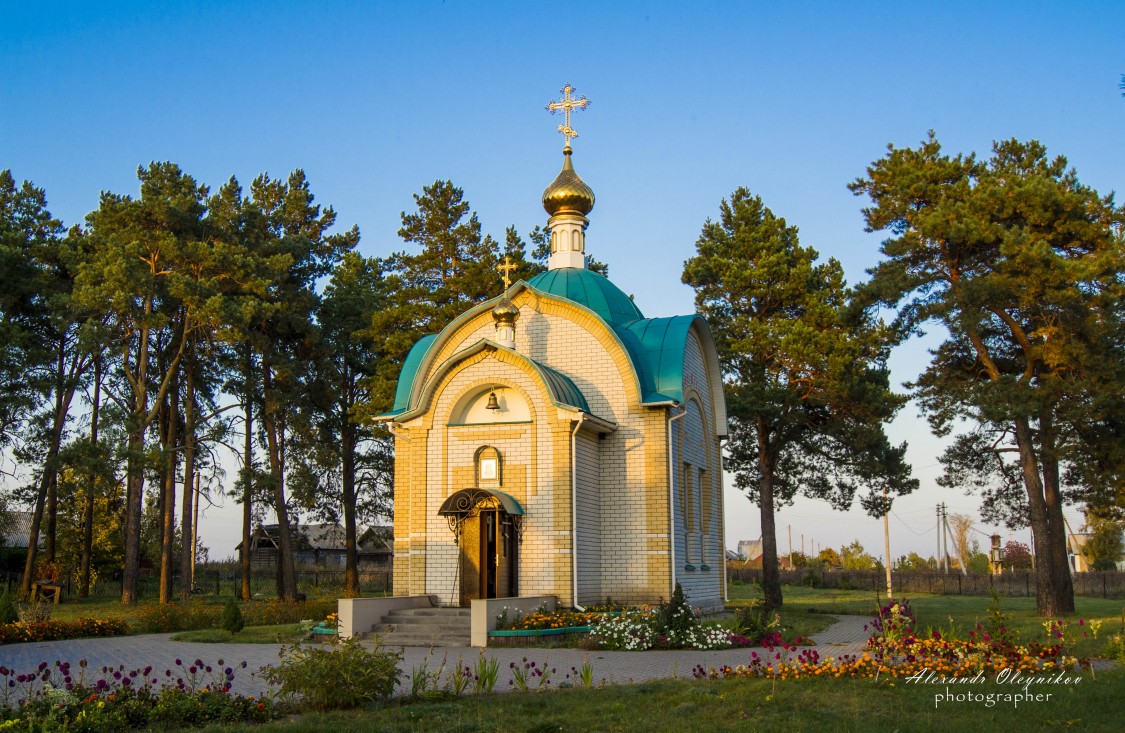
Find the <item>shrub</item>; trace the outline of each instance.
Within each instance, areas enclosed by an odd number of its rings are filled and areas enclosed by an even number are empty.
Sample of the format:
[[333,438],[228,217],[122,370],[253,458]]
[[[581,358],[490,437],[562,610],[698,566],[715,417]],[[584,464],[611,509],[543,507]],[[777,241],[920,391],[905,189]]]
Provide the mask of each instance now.
[[802,578],[802,585],[811,588],[819,588],[821,581],[821,577],[818,571],[819,567],[819,562],[810,563],[805,566],[805,571]]
[[390,698],[402,673],[398,670],[399,655],[376,648],[370,651],[358,639],[350,638],[338,642],[327,648],[303,646],[299,642],[278,652],[282,660],[277,666],[265,666],[259,675],[271,685],[277,687],[279,697],[301,707],[320,711],[353,708]]
[[323,598],[292,602],[272,598],[265,601],[257,601],[245,604],[241,608],[246,626],[274,625],[299,622],[308,619],[324,618],[337,610],[338,604],[336,598]]
[[146,603],[138,606],[135,616],[138,629],[147,632],[160,633],[218,627],[221,613],[221,607],[196,600],[186,602],[162,604],[158,603]]
[[0,624],[7,624],[14,623],[19,620],[18,613],[10,593],[5,585],[3,592],[0,592]]
[[[221,628],[221,618],[224,607],[196,599],[186,602],[163,604],[149,603],[139,606],[136,614],[137,626],[143,631],[156,633]],[[276,599],[253,601],[241,604],[240,609],[245,627],[294,623],[311,618],[321,618],[336,610],[337,603],[336,599],[321,599],[299,602],[287,602]]]
[[61,640],[81,638],[118,636],[127,634],[130,627],[121,619],[99,619],[83,618],[76,621],[55,621],[19,622],[0,625],[0,644]]
[[747,639],[752,643],[759,643],[768,636],[780,631],[780,616],[767,608],[764,601],[756,598],[749,606],[735,608],[735,625],[737,633]]
[[40,600],[37,600],[26,603],[19,604],[17,608],[18,617],[20,622],[31,623],[42,622],[50,620],[52,614],[53,608],[52,604]]
[[700,626],[695,613],[686,600],[681,585],[677,582],[670,602],[661,606],[659,618],[662,633],[667,636],[673,646],[690,645],[695,630]]
[[244,629],[244,621],[237,600],[232,596],[227,602],[223,609],[220,621],[221,623],[221,628],[229,632],[233,635]]

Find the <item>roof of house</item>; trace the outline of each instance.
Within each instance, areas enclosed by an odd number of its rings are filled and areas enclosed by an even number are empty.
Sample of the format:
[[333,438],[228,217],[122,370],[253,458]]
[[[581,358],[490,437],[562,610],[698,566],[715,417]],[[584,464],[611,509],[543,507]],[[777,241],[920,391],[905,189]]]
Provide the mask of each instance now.
[[[346,537],[344,528],[340,524],[328,523],[303,524],[292,527],[296,538],[295,543],[298,550],[344,551]],[[389,539],[392,531],[387,527],[373,526],[357,532],[357,544],[361,545],[364,552],[380,552],[390,548]],[[277,548],[277,535],[279,524],[257,526],[252,537],[260,543],[264,540],[272,547]],[[241,542],[235,547],[236,551],[242,547]]]
[[33,517],[33,513],[29,511],[15,511],[7,513],[7,520],[0,525],[0,546],[11,548],[26,548],[28,545]]

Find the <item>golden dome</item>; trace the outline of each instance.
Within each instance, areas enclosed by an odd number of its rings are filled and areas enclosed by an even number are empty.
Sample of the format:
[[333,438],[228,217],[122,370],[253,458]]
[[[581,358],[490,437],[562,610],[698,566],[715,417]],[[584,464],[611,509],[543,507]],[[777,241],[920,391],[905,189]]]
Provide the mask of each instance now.
[[562,170],[556,178],[544,191],[542,199],[543,205],[548,214],[552,216],[562,213],[570,213],[585,216],[592,210],[595,200],[593,190],[575,173],[571,160],[572,150],[568,144],[564,149],[564,162]]
[[493,319],[499,324],[513,324],[519,317],[520,313],[518,308],[505,296],[492,310]]

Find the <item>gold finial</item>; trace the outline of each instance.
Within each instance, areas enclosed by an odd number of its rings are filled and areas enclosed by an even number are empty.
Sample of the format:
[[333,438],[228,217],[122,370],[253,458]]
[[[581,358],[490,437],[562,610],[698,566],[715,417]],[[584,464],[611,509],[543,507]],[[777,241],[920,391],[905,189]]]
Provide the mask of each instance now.
[[546,108],[552,115],[561,110],[564,112],[564,124],[558,125],[557,130],[565,136],[564,149],[569,149],[570,139],[578,136],[578,132],[570,126],[570,114],[572,110],[582,110],[588,106],[589,100],[584,97],[576,99],[571,99],[571,92],[577,91],[567,82],[561,90],[564,96],[562,102],[556,102],[552,100],[547,104]]

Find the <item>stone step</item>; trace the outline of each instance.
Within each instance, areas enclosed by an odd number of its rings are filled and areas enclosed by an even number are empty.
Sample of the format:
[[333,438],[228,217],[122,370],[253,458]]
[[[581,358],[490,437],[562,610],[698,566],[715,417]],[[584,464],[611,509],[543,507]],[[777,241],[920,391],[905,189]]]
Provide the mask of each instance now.
[[468,646],[470,642],[471,609],[434,607],[435,608],[400,609],[389,612],[380,622],[372,626],[371,635],[378,637],[384,646]]
[[378,637],[380,643],[384,648],[393,647],[470,647],[470,637],[466,635],[462,637],[445,636],[440,637],[389,634],[387,635],[372,635]]
[[388,616],[397,618],[408,617],[431,618],[429,617],[471,619],[471,610],[460,608],[415,608],[413,609],[399,609],[390,611]]
[[468,635],[470,631],[469,625],[431,624],[408,624],[383,622],[372,626],[372,633],[384,634],[397,632],[419,634],[435,634],[439,635],[452,634]]

